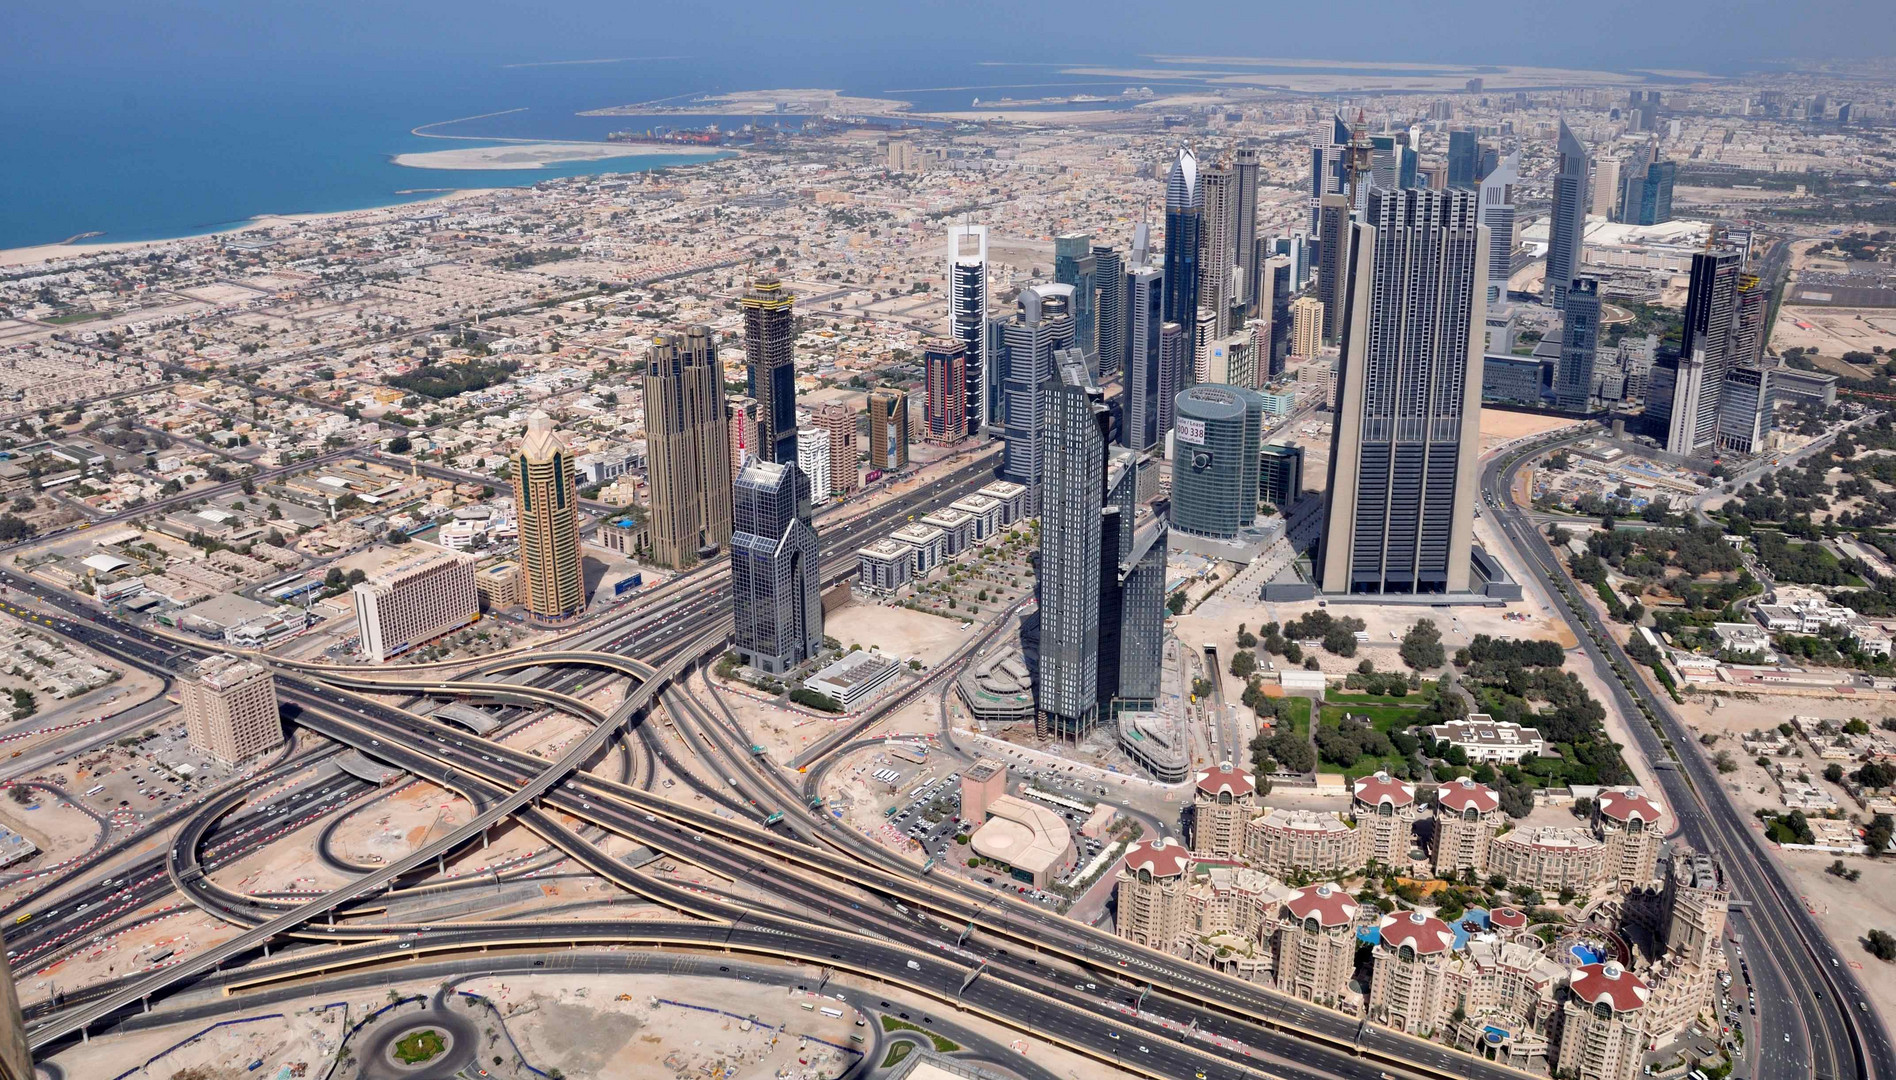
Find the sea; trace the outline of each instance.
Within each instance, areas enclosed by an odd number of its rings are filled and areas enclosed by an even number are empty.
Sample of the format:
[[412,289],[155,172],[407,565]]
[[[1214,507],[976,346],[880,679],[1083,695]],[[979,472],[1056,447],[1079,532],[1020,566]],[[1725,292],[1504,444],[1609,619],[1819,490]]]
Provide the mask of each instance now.
[[[997,62],[966,57],[889,57],[871,51],[830,70],[804,55],[772,65],[696,56],[588,57],[558,62],[432,59],[224,71],[211,64],[189,69],[30,74],[0,98],[0,132],[5,132],[7,166],[0,169],[0,249],[78,240],[95,243],[176,238],[231,228],[259,215],[343,211],[426,199],[444,190],[526,185],[550,178],[648,170],[696,160],[629,146],[624,157],[541,168],[498,170],[435,170],[396,165],[395,155],[485,145],[508,139],[603,141],[611,131],[760,122],[796,125],[794,117],[670,116],[586,117],[581,111],[641,102],[682,101],[707,93],[787,87],[817,87],[910,101],[920,110],[967,109],[977,99],[1097,95],[1110,100],[1088,108],[1125,108],[1120,92],[1135,83],[1161,94],[1197,84],[1062,74],[1061,64]],[[1098,57],[1087,63],[1153,67],[1150,58]],[[455,141],[413,134],[416,128],[476,141]]]

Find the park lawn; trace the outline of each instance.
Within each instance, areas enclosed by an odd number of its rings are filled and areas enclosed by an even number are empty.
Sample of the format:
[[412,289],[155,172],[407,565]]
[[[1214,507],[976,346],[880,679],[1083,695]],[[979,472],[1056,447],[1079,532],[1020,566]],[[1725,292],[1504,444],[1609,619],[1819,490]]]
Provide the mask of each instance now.
[[1311,725],[1312,701],[1308,698],[1291,698],[1288,708],[1289,731],[1296,736],[1308,739],[1311,733]]
[[1425,681],[1420,689],[1412,691],[1407,696],[1377,695],[1362,693],[1326,690],[1324,696],[1325,703],[1369,705],[1418,706],[1432,702],[1437,692],[1433,683]]
[[[1348,767],[1337,765],[1318,758],[1318,773],[1344,776],[1347,780],[1352,781],[1385,769],[1393,770],[1403,765],[1405,760],[1401,755],[1393,753],[1385,756],[1364,755]],[[1419,708],[1399,708],[1373,707],[1354,711],[1368,718],[1371,727],[1386,734],[1407,729],[1414,724],[1423,710]],[[1325,705],[1320,712],[1319,723],[1329,728],[1337,727],[1345,715],[1353,711],[1342,707]]]
[[445,1041],[441,1034],[431,1029],[411,1033],[397,1042],[395,1048],[395,1056],[405,1064],[419,1064],[430,1060],[444,1052],[446,1048]]

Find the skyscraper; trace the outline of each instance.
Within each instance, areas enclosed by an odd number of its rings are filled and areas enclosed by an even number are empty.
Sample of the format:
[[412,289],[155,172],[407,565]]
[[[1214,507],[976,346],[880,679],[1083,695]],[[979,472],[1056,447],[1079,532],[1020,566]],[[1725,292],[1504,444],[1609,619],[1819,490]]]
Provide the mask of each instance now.
[[754,459],[759,427],[759,407],[755,400],[745,395],[726,396],[727,457],[730,465],[729,476],[732,482],[745,464]]
[[1470,192],[1411,190],[1371,193],[1363,220],[1350,230],[1350,308],[1345,319],[1338,415],[1334,424],[1320,580],[1323,591],[1334,593],[1441,593],[1468,589],[1481,383],[1485,232],[1477,222],[1477,198]]
[[653,558],[666,566],[681,567],[696,561],[701,555],[728,542],[731,531],[731,465],[722,373],[711,329],[695,324],[680,334],[661,334],[647,351],[644,387],[651,497],[650,524]]
[[[1211,338],[1222,338],[1230,332],[1230,310],[1233,298],[1234,271],[1236,267],[1237,195],[1236,176],[1230,169],[1221,166],[1200,170],[1198,182],[1201,203],[1197,298],[1198,309],[1212,313]],[[1168,231],[1171,223],[1168,213]]]
[[800,513],[796,463],[755,462],[741,473],[734,487],[734,531],[731,543],[731,573],[736,651],[743,662],[778,675],[817,655],[822,646],[823,613],[820,594],[820,554],[816,534]]
[[1260,359],[1256,367],[1260,382],[1283,375],[1290,344],[1292,320],[1291,315],[1291,258],[1283,255],[1274,255],[1264,260],[1259,271],[1260,282],[1256,294],[1256,316],[1262,328],[1257,346]]
[[1580,272],[1588,196],[1587,187],[1589,167],[1585,148],[1562,119],[1558,128],[1558,165],[1553,185],[1549,240],[1543,291],[1544,302],[1557,309],[1563,307],[1567,289]]
[[965,342],[947,338],[930,338],[923,342],[925,441],[935,445],[953,445],[967,437],[965,385],[968,348]]
[[1235,386],[1204,384],[1183,390],[1176,396],[1170,523],[1184,533],[1229,540],[1254,522],[1259,485],[1260,440],[1264,411],[1263,401],[1255,391]]
[[1166,185],[1164,255],[1165,302],[1162,314],[1165,321],[1191,327],[1195,323],[1199,306],[1199,263],[1202,242],[1204,198],[1196,159],[1188,149],[1177,151]]
[[1291,355],[1307,360],[1316,356],[1321,347],[1324,312],[1322,302],[1310,295],[1300,297],[1291,304],[1292,334]]
[[1127,282],[1124,263],[1116,249],[1110,245],[1096,244],[1091,248],[1095,266],[1095,303],[1098,345],[1098,371],[1102,378],[1118,374],[1124,366],[1127,334],[1125,322]]
[[1346,178],[1345,166],[1346,149],[1351,140],[1351,132],[1339,114],[1334,114],[1319,124],[1311,140],[1311,164],[1308,197],[1309,213],[1308,230],[1320,235],[1319,215],[1322,196],[1344,193]]
[[869,468],[895,472],[908,466],[908,395],[900,389],[884,387],[869,392],[866,403],[869,419]]
[[948,236],[949,320],[948,336],[966,343],[968,351],[964,368],[967,380],[964,412],[968,435],[977,435],[993,421],[989,410],[990,393],[988,377],[992,362],[988,346],[987,227],[965,224],[950,229]]
[[1472,190],[1478,185],[1479,150],[1475,131],[1466,129],[1450,129],[1447,159],[1447,183],[1450,188]]
[[1121,442],[1131,449],[1142,450],[1156,445],[1164,435],[1160,426],[1161,400],[1163,273],[1158,268],[1134,265],[1125,275],[1127,310],[1126,356],[1124,379],[1124,417],[1121,427]]
[[1556,404],[1562,411],[1586,412],[1591,400],[1599,332],[1600,302],[1597,278],[1581,277],[1573,280],[1564,310],[1560,360],[1555,385]]
[[1029,505],[1037,505],[1041,474],[1042,384],[1053,375],[1053,353],[1076,345],[1075,323],[1071,314],[1072,286],[1057,284],[1037,284],[1022,289],[1015,314],[1005,327],[1006,363],[1002,418],[1005,441],[1001,477],[1029,488]]
[[1158,405],[1158,442],[1162,443],[1169,432],[1173,431],[1175,398],[1178,391],[1191,384],[1193,361],[1192,338],[1185,328],[1176,323],[1168,322],[1162,326],[1160,335]]
[[1077,737],[1093,725],[1105,705],[1124,700],[1148,708],[1157,696],[1163,628],[1164,572],[1168,533],[1162,522],[1136,526],[1138,453],[1108,446],[1110,415],[1078,349],[1056,353],[1056,372],[1043,386],[1045,481],[1043,488],[1037,590],[1040,607],[1040,663],[1036,681],[1037,727],[1046,734]]
[[1727,370],[1721,392],[1718,441],[1718,448],[1746,454],[1758,453],[1763,449],[1766,437],[1773,428],[1775,400],[1772,369],[1760,366],[1736,365]]
[[[1729,361],[1729,350],[1743,262],[1740,252],[1728,247],[1694,253],[1680,348],[1680,374],[1674,399],[1672,428],[1680,437],[1676,453],[1689,454],[1715,448],[1720,395]],[[1687,357],[1698,369],[1691,410],[1681,410],[1680,405],[1687,387],[1686,369]]]
[[1672,205],[1677,169],[1676,162],[1658,159],[1656,145],[1649,145],[1643,154],[1635,158],[1621,183],[1619,195],[1618,220],[1629,224],[1642,225],[1656,225],[1672,220]]
[[1318,213],[1319,248],[1316,296],[1323,306],[1322,340],[1327,345],[1337,341],[1343,321],[1349,269],[1351,212],[1347,195],[1332,194],[1322,197]]
[[13,976],[8,961],[0,956],[0,1080],[34,1080],[36,1075],[26,1037],[26,1029]]
[[1512,256],[1515,219],[1514,186],[1518,179],[1519,151],[1498,159],[1496,166],[1479,184],[1480,224],[1488,230],[1487,277],[1486,302],[1491,305],[1504,300],[1512,272]]
[[511,462],[525,605],[530,615],[543,620],[562,619],[580,612],[585,603],[577,510],[578,498],[571,449],[546,414],[536,412],[530,417],[527,432]]
[[772,275],[755,280],[740,302],[743,314],[748,395],[760,403],[760,438],[757,453],[762,460],[793,463],[797,460],[795,446],[797,421],[795,395],[793,297],[782,290],[781,282]]
[[285,736],[271,670],[247,658],[226,655],[210,657],[198,665],[194,677],[180,680],[180,707],[191,747],[229,765],[239,763],[282,745]]
[[1757,275],[1741,273],[1737,286],[1729,352],[1731,366],[1762,366],[1765,356],[1765,334],[1770,296]]
[[1603,157],[1596,160],[1591,189],[1590,213],[1594,216],[1615,220],[1618,202],[1621,196],[1622,161],[1614,157]]
[[1258,275],[1262,252],[1257,234],[1259,162],[1256,149],[1239,149],[1235,156],[1235,256],[1243,289],[1242,299],[1247,315],[1256,315],[1259,310],[1260,283]]
[[859,451],[857,442],[858,412],[844,403],[832,401],[816,406],[812,411],[812,426],[823,428],[828,433],[828,449],[830,468],[828,487],[833,497],[844,500],[859,489]]
[[798,465],[802,478],[808,481],[810,492],[810,500],[813,506],[820,506],[828,502],[831,496],[831,484],[830,439],[827,427],[811,424],[799,430],[798,445]]
[[1055,237],[1054,273],[1056,283],[1071,286],[1073,290],[1072,313],[1074,318],[1076,344],[1087,356],[1090,365],[1097,371],[1100,364],[1096,287],[1097,261],[1092,253],[1091,236],[1087,234],[1069,234]]

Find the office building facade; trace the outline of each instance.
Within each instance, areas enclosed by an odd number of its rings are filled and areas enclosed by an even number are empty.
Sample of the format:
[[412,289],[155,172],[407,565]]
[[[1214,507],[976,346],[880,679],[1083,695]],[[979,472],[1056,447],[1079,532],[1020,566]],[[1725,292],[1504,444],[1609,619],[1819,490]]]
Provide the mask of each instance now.
[[1245,148],[1237,150],[1233,169],[1235,180],[1234,209],[1234,253],[1242,295],[1236,298],[1242,302],[1247,317],[1260,313],[1260,281],[1258,274],[1262,258],[1267,254],[1257,235],[1259,160],[1256,149]]
[[1204,191],[1201,187],[1197,160],[1190,150],[1181,149],[1177,152],[1167,179],[1165,195],[1164,286],[1163,320],[1190,327],[1195,324],[1199,305],[1199,262],[1203,240]]
[[[1715,448],[1720,397],[1729,363],[1733,321],[1737,308],[1743,261],[1741,253],[1730,247],[1694,252],[1680,348],[1681,362],[1680,390],[1675,390],[1673,426],[1681,432],[1677,453],[1692,454]],[[1680,416],[1680,391],[1684,389],[1684,362],[1689,356],[1698,367],[1699,382],[1689,416]]]
[[794,325],[793,296],[784,291],[778,278],[767,276],[756,280],[739,302],[742,311],[747,372],[747,395],[759,402],[760,436],[757,456],[764,461],[792,463],[796,462],[796,400],[794,358]]
[[1086,234],[1070,234],[1055,237],[1054,275],[1057,283],[1072,287],[1071,313],[1074,319],[1076,345],[1087,354],[1090,364],[1096,372],[1100,366],[1099,343],[1099,321],[1097,315],[1097,261],[1092,252],[1091,236]]
[[1515,227],[1514,187],[1518,180],[1519,151],[1499,159],[1494,169],[1481,180],[1479,188],[1480,210],[1480,224],[1488,230],[1488,276],[1485,298],[1490,306],[1505,300],[1512,271],[1513,238]]
[[1572,282],[1562,314],[1561,354],[1555,381],[1556,406],[1566,412],[1586,412],[1592,398],[1601,309],[1597,278],[1581,277]]
[[1325,195],[1319,203],[1317,228],[1319,240],[1318,268],[1315,296],[1322,305],[1322,340],[1325,345],[1337,342],[1342,322],[1349,271],[1351,211],[1347,197],[1340,194]]
[[545,413],[535,413],[529,420],[527,432],[511,463],[525,606],[532,616],[541,620],[560,620],[580,613],[586,601],[580,549],[577,490],[570,447]]
[[1076,736],[1090,729],[1098,718],[1100,633],[1103,561],[1101,520],[1105,505],[1107,462],[1103,397],[1087,370],[1083,355],[1076,348],[1059,351],[1057,375],[1043,382],[1043,452],[1046,472],[1040,507],[1041,520],[1037,585],[1041,620],[1040,663],[1036,681],[1037,725],[1057,735]]
[[654,560],[671,567],[684,567],[727,543],[731,532],[731,483],[730,442],[722,375],[712,330],[697,324],[678,334],[661,334],[647,351],[643,382],[648,449],[651,546]]
[[1274,255],[1262,260],[1259,269],[1260,280],[1253,296],[1260,341],[1256,342],[1259,359],[1257,366],[1259,384],[1282,375],[1285,370],[1292,332],[1291,304],[1293,291],[1291,283],[1291,258],[1283,255]]
[[1302,497],[1304,452],[1301,446],[1280,444],[1266,444],[1260,447],[1258,500],[1286,512]]
[[1362,223],[1350,230],[1352,278],[1327,488],[1330,500],[1320,568],[1321,588],[1330,593],[1436,593],[1468,590],[1481,380],[1486,231],[1478,225],[1475,194],[1413,190],[1371,193]]
[[977,435],[990,424],[990,400],[993,395],[989,383],[991,360],[988,329],[987,227],[965,224],[950,229],[948,235],[949,337],[964,342],[968,349],[964,367],[966,379],[964,415],[969,435]]
[[1098,372],[1102,378],[1118,374],[1124,368],[1127,330],[1126,323],[1126,301],[1127,279],[1125,265],[1118,251],[1109,245],[1096,244],[1091,248],[1094,261],[1095,302],[1098,348]]
[[832,470],[830,459],[830,443],[828,430],[820,426],[810,425],[798,430],[798,467],[809,485],[810,499],[813,506],[821,506],[828,502],[832,494],[830,480]]
[[1200,170],[1198,184],[1202,202],[1198,274],[1197,303],[1201,312],[1209,311],[1211,315],[1210,333],[1214,339],[1230,334],[1236,274],[1237,192],[1236,175],[1228,168],[1218,166]]
[[1474,190],[1478,187],[1479,146],[1475,131],[1466,129],[1451,129],[1449,133],[1446,184],[1452,189]]
[[198,665],[193,677],[181,680],[179,701],[190,747],[231,766],[280,746],[285,739],[273,677],[269,669],[252,660],[231,656],[212,656]]
[[909,461],[908,401],[906,391],[885,387],[871,391],[867,396],[866,403],[869,417],[868,450],[868,467],[887,472],[906,468]]
[[924,391],[924,440],[934,445],[947,446],[955,445],[967,437],[965,384],[968,349],[965,342],[947,338],[930,338],[923,343]]
[[1544,302],[1557,309],[1562,308],[1571,283],[1579,274],[1582,263],[1586,212],[1588,204],[1589,163],[1585,148],[1562,119],[1558,125],[1557,167],[1552,186],[1552,204],[1543,293]]
[[1173,528],[1187,534],[1229,539],[1254,523],[1258,489],[1259,445],[1265,406],[1256,392],[1245,388],[1203,383],[1180,392],[1175,399],[1174,441],[1170,519]]
[[781,674],[816,656],[823,646],[820,554],[816,534],[801,514],[796,463],[755,462],[740,475],[734,487],[734,532],[730,547],[735,650],[743,662],[772,674]]
[[1128,448],[1142,450],[1156,445],[1162,440],[1164,432],[1160,425],[1161,401],[1163,274],[1160,269],[1140,266],[1126,272],[1127,325],[1123,387],[1123,411],[1120,440]]
[[1002,422],[1005,440],[1001,470],[1002,478],[1027,487],[1031,504],[1035,505],[1042,472],[1042,386],[1054,373],[1053,354],[1076,345],[1075,323],[1071,313],[1072,287],[1058,284],[1037,284],[1022,289],[1015,314],[1005,327],[1006,372]]

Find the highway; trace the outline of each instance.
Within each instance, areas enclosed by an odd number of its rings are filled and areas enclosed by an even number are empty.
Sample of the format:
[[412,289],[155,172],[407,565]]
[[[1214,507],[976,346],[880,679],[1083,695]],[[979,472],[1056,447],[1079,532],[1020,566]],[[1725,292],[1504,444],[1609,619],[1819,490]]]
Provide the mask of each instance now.
[[1886,1030],[1859,982],[1799,900],[1749,817],[1733,802],[1696,739],[1665,695],[1656,693],[1583,597],[1589,587],[1574,583],[1512,495],[1515,476],[1528,458],[1572,438],[1561,438],[1510,450],[1483,464],[1482,491],[1505,541],[1555,594],[1557,610],[1575,633],[1582,654],[1601,672],[1643,756],[1653,763],[1666,801],[1678,819],[1680,838],[1697,850],[1715,853],[1733,889],[1732,927],[1744,936],[1743,949],[1759,991],[1761,1044],[1751,1046],[1758,1060],[1757,1080],[1889,1077],[1896,1062]]

